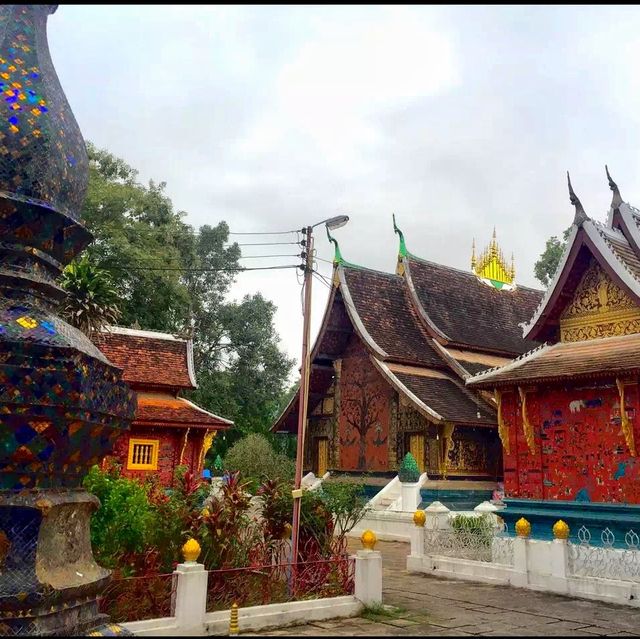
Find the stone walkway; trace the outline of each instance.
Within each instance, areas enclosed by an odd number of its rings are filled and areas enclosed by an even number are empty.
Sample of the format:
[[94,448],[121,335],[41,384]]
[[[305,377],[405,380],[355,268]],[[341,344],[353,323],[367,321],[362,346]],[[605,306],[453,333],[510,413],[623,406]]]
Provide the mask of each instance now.
[[[404,568],[409,544],[380,541],[376,549],[383,553],[383,590],[384,604],[399,607],[401,611],[391,615],[370,614],[364,617],[312,623],[268,631],[259,634],[274,636],[458,636],[473,635],[496,636],[637,636],[640,632],[640,609],[575,599],[521,589],[445,579],[424,575],[409,575]],[[361,545],[355,539],[351,550],[357,550]]]

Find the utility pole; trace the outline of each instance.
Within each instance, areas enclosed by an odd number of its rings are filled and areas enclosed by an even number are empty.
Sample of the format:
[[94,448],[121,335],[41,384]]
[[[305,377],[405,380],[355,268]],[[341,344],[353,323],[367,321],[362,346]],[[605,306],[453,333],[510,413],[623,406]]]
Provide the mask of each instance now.
[[313,226],[308,226],[304,231],[305,235],[303,256],[305,257],[304,270],[304,282],[303,331],[301,369],[297,437],[296,469],[293,492],[292,551],[292,564],[297,564],[298,556],[301,502],[302,493],[301,484],[304,460],[304,445],[310,371],[309,343],[310,339],[311,300],[313,262]]

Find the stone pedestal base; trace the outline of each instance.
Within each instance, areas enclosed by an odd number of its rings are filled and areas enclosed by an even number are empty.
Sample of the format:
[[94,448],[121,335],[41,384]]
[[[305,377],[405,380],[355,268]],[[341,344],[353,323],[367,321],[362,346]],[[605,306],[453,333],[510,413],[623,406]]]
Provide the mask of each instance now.
[[98,499],[82,490],[56,491],[47,490],[18,492],[0,491],[0,635],[86,635],[108,622],[108,617],[99,613],[97,598],[110,579],[110,572],[96,564],[91,550],[89,525],[91,513],[98,507]]

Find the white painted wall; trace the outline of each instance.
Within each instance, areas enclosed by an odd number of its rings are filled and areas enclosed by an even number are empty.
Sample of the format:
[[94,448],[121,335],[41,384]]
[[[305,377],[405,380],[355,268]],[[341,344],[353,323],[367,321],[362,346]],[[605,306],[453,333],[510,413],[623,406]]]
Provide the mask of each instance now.
[[[412,535],[411,552],[407,559],[407,571],[414,573],[423,573],[457,579],[513,586],[631,606],[640,608],[640,582],[623,580],[615,578],[576,577],[569,573],[569,548],[567,540],[544,541],[517,537],[513,539],[513,564],[509,565],[424,554],[424,528],[415,527]],[[614,549],[598,549],[602,553],[618,554],[622,551]],[[500,538],[496,538],[493,543],[500,543]]]

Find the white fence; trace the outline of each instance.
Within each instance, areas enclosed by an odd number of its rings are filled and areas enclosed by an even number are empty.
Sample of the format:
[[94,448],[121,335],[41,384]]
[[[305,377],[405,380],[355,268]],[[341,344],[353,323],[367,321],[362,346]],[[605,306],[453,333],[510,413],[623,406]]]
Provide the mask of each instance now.
[[568,542],[565,538],[546,541],[508,535],[505,529],[487,516],[485,525],[457,526],[447,514],[427,514],[426,526],[414,526],[411,539],[411,553],[407,559],[407,569],[411,572],[419,572],[452,578],[515,586],[640,607],[640,540],[634,531],[629,531],[623,540],[617,540],[608,528],[595,541],[586,527],[580,529],[577,543]]
[[[305,623],[311,620],[317,621],[359,615],[366,605],[373,605],[382,603],[382,559],[381,552],[365,549],[357,552],[350,560],[355,562],[353,595],[293,601],[240,608],[238,612],[240,632],[255,631],[299,623]],[[124,627],[135,635],[144,636],[192,636],[225,635],[229,632],[230,610],[207,612],[207,593],[209,574],[201,563],[186,562],[177,566],[174,575],[176,589],[173,601],[173,615],[168,617],[123,623]]]

